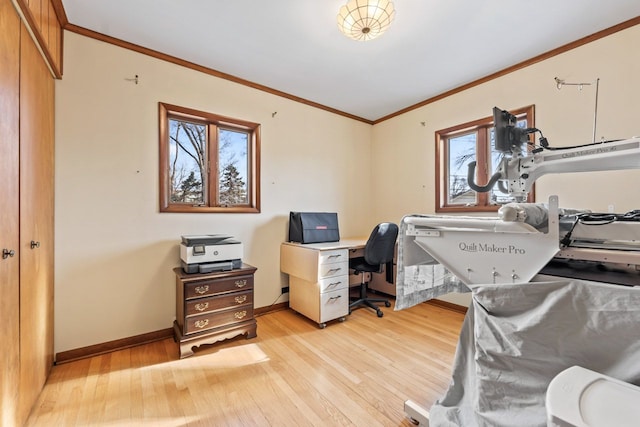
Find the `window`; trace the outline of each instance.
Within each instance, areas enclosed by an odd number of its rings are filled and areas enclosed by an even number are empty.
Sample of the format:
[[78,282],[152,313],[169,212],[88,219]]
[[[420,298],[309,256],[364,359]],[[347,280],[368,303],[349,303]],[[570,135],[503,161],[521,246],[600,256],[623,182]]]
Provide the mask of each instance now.
[[160,212],[220,212],[233,213],[260,212],[259,166],[260,152],[260,125],[181,107],[159,103],[160,129]]
[[[467,181],[468,164],[473,161],[477,161],[475,182],[479,185],[486,185],[490,177],[495,173],[503,154],[495,149],[493,117],[488,117],[483,119],[463,124],[436,132],[436,212],[454,212],[495,211],[502,204],[512,201],[507,194],[500,191],[497,185],[487,193],[477,193],[470,188]],[[534,105],[511,111],[517,118],[517,127],[534,127]],[[532,190],[529,195],[529,202],[534,199]]]

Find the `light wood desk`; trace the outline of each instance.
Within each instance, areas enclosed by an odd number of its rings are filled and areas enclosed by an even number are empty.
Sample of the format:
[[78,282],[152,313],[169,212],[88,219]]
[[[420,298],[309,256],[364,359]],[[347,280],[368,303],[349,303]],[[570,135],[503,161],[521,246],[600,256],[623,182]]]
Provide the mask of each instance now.
[[355,283],[360,283],[360,278],[349,274],[349,258],[363,256],[365,244],[368,238],[348,238],[335,242],[304,244],[286,242],[281,244],[280,268],[283,273],[289,274],[289,302],[291,308],[318,323],[320,328],[324,328],[328,321],[336,319],[343,322],[349,312],[349,294],[350,276]]

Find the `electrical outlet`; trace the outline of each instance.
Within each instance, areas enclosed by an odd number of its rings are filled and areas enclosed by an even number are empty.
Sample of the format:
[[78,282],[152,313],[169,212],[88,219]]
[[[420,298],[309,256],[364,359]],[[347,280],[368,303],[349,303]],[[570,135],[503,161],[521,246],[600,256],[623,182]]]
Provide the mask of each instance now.
[[282,287],[281,289],[281,293],[284,294],[289,292],[289,287]]

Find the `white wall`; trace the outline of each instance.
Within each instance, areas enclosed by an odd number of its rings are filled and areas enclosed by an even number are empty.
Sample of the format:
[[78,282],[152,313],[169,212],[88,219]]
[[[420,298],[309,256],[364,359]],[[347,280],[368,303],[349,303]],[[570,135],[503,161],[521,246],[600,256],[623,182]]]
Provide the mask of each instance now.
[[[75,34],[67,32],[65,36],[65,77],[56,83],[56,168],[55,353],[172,327],[175,312],[174,267],[179,265],[178,243],[182,234],[229,233],[244,243],[244,260],[258,268],[255,278],[255,307],[265,307],[275,302],[288,279],[279,272],[279,246],[287,237],[288,211],[337,211],[342,236],[367,235],[372,227],[369,168],[354,165],[368,165],[372,126]],[[262,213],[258,214],[182,214],[158,213],[158,105],[160,101],[259,123],[262,127],[261,174]],[[125,80],[137,74],[141,80],[138,85]]]
[[[372,144],[375,188],[382,188],[376,195],[376,219],[387,217],[401,218],[406,213],[435,213],[435,131],[455,125],[490,116],[495,105],[503,109],[513,109],[535,104],[536,125],[554,146],[566,146],[587,143],[592,139],[595,92],[593,86],[585,86],[581,92],[573,86],[558,90],[554,80],[556,76],[569,82],[591,82],[600,77],[598,112],[597,138],[622,139],[640,135],[640,58],[638,47],[640,40],[640,26],[636,26],[570,51],[412,111],[374,126]],[[550,195],[558,195],[561,207],[584,208],[606,213],[611,204],[618,213],[640,208],[640,170],[628,171],[600,172],[547,175],[536,182],[536,198],[538,202],[547,202]],[[470,299],[454,295],[444,299],[463,305]]]

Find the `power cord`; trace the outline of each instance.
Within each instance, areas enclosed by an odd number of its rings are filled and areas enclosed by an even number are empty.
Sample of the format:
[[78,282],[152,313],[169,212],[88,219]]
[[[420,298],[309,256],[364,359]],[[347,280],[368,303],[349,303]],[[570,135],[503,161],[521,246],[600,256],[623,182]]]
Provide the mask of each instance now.
[[560,243],[563,247],[568,247],[571,243],[571,236],[577,224],[579,223],[590,226],[606,225],[618,221],[640,221],[640,210],[633,210],[624,214],[606,213],[585,213],[577,215],[570,229],[561,240]]

